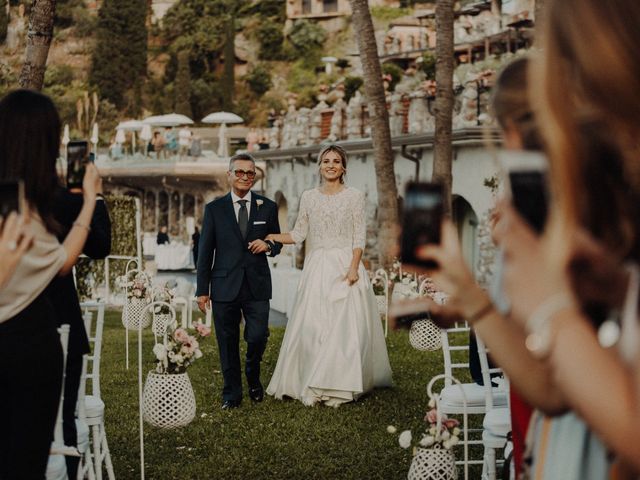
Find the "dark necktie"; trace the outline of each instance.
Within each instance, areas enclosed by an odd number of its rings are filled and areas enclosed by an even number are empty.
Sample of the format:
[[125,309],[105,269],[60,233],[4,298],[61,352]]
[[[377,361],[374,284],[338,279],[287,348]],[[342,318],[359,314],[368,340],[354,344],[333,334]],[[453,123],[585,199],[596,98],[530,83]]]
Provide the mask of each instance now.
[[238,224],[243,238],[247,237],[246,236],[248,224],[248,212],[246,206],[247,200],[238,200],[240,207],[238,215]]

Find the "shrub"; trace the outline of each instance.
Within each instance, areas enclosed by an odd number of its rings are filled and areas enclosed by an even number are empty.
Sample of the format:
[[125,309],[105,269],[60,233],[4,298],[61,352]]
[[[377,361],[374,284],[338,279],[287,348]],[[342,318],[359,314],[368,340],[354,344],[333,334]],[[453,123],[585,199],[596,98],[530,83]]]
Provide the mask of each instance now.
[[364,83],[362,78],[357,76],[347,76],[344,81],[345,91],[345,97],[344,99],[347,103],[351,98],[360,88]]
[[257,97],[261,97],[271,88],[272,84],[271,75],[268,69],[262,64],[257,64],[244,78],[244,79],[250,89]]
[[44,82],[44,87],[50,87],[55,85],[62,86],[70,85],[74,78],[74,72],[73,68],[69,65],[63,64],[58,65],[52,65],[47,68],[45,73]]
[[420,70],[425,74],[427,79],[431,80],[435,80],[436,68],[436,59],[434,54],[428,51],[423,53],[422,62],[420,66]]
[[283,55],[283,50],[282,50],[284,38],[281,26],[268,20],[261,23],[256,34],[260,47],[258,55],[260,59],[267,60],[277,60],[282,59]]
[[388,75],[392,78],[389,83],[389,90],[392,91],[394,90],[397,83],[401,80],[403,75],[403,71],[400,67],[395,64],[391,63],[386,63],[382,65],[382,70],[383,74]]
[[298,56],[295,58],[303,58],[308,57],[311,53],[316,53],[320,51],[326,39],[326,32],[320,25],[304,20],[299,20],[294,23],[288,37],[290,42],[294,48],[294,53]]

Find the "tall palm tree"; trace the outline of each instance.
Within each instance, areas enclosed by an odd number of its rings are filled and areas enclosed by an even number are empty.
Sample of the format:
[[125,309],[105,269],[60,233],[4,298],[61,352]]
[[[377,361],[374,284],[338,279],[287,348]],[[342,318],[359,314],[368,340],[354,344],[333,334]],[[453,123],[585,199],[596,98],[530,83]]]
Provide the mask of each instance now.
[[452,122],[454,103],[453,82],[454,60],[454,0],[437,0],[435,13],[436,19],[436,82],[437,86],[436,97],[434,106],[435,114],[434,161],[433,167],[432,181],[442,183],[444,187],[445,197],[445,209],[447,213],[451,212],[452,166]]
[[47,59],[49,50],[53,35],[53,28],[56,5],[56,0],[34,0],[31,8],[25,58],[19,79],[19,83],[20,87],[36,90],[41,90],[43,85]]
[[352,11],[352,18],[363,70],[364,86],[368,107],[374,156],[374,163],[376,175],[376,184],[378,195],[378,220],[379,224],[378,239],[379,257],[381,265],[386,268],[391,266],[393,259],[393,252],[397,240],[395,231],[398,223],[398,193],[395,179],[394,162],[394,156],[391,145],[391,136],[389,126],[389,117],[387,109],[381,70],[372,21],[367,0],[350,0]]

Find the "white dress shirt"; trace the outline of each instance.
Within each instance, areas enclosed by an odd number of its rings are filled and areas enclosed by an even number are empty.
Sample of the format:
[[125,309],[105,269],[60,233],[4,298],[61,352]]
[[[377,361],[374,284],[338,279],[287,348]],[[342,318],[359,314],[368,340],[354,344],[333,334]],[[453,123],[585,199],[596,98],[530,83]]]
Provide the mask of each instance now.
[[238,217],[241,204],[237,202],[240,200],[247,200],[246,204],[248,219],[250,215],[251,207],[252,192],[250,190],[244,197],[240,197],[236,195],[232,190],[231,195],[234,209],[236,218],[236,221],[238,221]]

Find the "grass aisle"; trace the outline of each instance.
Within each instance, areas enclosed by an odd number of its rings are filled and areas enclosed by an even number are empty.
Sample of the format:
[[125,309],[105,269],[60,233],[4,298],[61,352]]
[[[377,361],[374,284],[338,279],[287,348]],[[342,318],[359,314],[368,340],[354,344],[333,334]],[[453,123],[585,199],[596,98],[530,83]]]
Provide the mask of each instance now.
[[[215,338],[206,339],[202,347],[204,355],[188,371],[197,399],[197,418],[186,428],[175,430],[160,430],[145,423],[145,454],[146,476],[150,479],[386,479],[405,479],[411,454],[398,446],[397,437],[386,432],[387,425],[419,430],[426,406],[426,385],[432,376],[442,372],[442,352],[419,353],[410,347],[406,332],[391,332],[387,341],[395,385],[392,389],[379,389],[357,402],[334,409],[320,406],[308,408],[295,401],[276,401],[267,396],[262,404],[252,404],[246,396],[240,409],[222,412],[220,396],[222,382]],[[117,479],[139,479],[139,460],[137,382],[137,334],[130,335],[131,369],[125,370],[124,332],[118,311],[106,314],[103,349],[101,385],[106,407],[106,428]],[[265,387],[274,369],[284,329],[273,327],[263,362],[263,380]],[[152,336],[148,330],[144,337],[144,372],[153,369]]]

